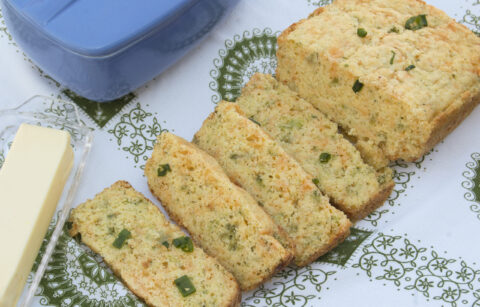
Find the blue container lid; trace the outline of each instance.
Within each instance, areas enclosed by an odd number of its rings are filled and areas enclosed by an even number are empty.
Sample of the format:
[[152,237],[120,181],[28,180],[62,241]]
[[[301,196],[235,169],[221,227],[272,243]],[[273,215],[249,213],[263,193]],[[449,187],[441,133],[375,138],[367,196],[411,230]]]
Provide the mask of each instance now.
[[140,40],[154,31],[167,25],[199,0],[5,0],[20,14],[54,42],[65,48],[82,55],[92,57],[105,57],[117,52]]

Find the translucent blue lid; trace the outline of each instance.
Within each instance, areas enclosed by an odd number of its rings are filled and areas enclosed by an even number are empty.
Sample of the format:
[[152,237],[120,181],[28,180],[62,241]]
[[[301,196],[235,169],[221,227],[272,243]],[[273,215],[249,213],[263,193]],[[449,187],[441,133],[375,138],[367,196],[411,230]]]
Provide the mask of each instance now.
[[165,26],[194,4],[200,0],[8,0],[6,1],[26,19],[52,40],[64,47],[82,55],[95,57],[109,55],[144,37],[156,29]]

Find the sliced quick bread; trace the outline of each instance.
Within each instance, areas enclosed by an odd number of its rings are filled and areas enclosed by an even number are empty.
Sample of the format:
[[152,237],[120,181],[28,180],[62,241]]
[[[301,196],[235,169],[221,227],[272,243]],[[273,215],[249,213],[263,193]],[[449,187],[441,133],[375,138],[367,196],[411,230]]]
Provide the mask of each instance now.
[[295,243],[295,263],[300,266],[306,265],[331,249],[348,235],[351,223],[343,213],[330,205],[327,198],[318,190],[314,183],[314,177],[305,172],[299,164],[252,119],[245,117],[239,107],[233,103],[221,102],[214,111],[204,122],[202,128],[195,134],[194,143],[216,158],[232,180],[248,191],[271,216],[276,223],[285,229]]
[[[160,200],[172,219],[187,229],[194,239],[209,254],[217,258],[219,262],[235,276],[243,290],[253,289],[268,279],[277,271],[290,262],[292,258],[292,244],[288,237],[258,205],[256,201],[245,191],[232,183],[216,161],[210,156],[192,144],[166,131],[159,136],[153,152],[145,167],[145,173],[152,193]],[[279,241],[285,244],[286,248]]]
[[317,9],[309,17],[291,25],[278,38],[276,78],[288,86],[341,126],[349,134],[358,139],[360,151],[374,160],[383,155],[391,161],[399,159],[413,162],[426,153],[462,122],[480,102],[480,39],[469,29],[438,9],[420,0],[335,0],[329,5]]
[[122,279],[129,289],[151,306],[239,306],[241,294],[239,287],[233,276],[214,259],[193,243],[179,228],[168,221],[158,208],[141,194],[133,189],[127,182],[119,181],[72,211],[70,218],[70,235],[81,237],[82,242],[102,256],[114,273]]
[[383,171],[379,178],[374,168],[364,163],[359,153],[352,144],[339,133],[337,125],[306,101],[300,98],[286,86],[277,82],[271,75],[261,74],[255,74],[243,89],[242,94],[236,101],[246,116],[255,120],[272,137],[284,148],[286,152],[296,159],[305,170],[316,178],[317,185],[330,199],[333,204],[347,214],[351,220],[358,220],[364,218],[376,208],[383,204],[394,186],[392,178],[385,178]]

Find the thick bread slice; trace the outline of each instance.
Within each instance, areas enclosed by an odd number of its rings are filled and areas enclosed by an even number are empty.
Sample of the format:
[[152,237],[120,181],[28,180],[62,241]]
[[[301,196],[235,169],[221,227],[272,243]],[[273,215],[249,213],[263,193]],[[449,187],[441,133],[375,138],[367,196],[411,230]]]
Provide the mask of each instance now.
[[371,146],[377,146],[389,160],[403,159],[407,161],[414,161],[426,153],[456,127],[480,102],[480,39],[473,32],[444,13],[420,0],[334,0],[332,4],[318,9],[307,18],[288,27],[278,38],[276,78],[291,88],[338,124],[349,134],[357,138],[364,155],[375,160],[382,155]]
[[[210,156],[192,144],[175,135],[165,132],[158,137],[152,156],[147,162],[145,171],[151,191],[157,197],[173,219],[188,230],[196,242],[202,246],[205,251],[215,258],[235,276],[243,290],[253,289],[268,279],[277,271],[289,263],[292,258],[292,252],[281,245],[280,241],[287,242],[291,249],[291,243],[286,235],[258,205],[256,201],[245,191],[232,183],[215,160]],[[168,171],[164,172],[167,164]]]
[[[126,181],[118,181],[113,185],[73,210],[70,217],[71,228],[70,235],[74,236],[81,235],[81,240],[94,251],[101,255],[116,275],[122,279],[129,289],[151,306],[239,306],[241,295],[239,287],[233,276],[213,258],[204,253],[202,249],[195,245],[192,252],[186,252],[172,245],[172,240],[186,235],[179,228],[168,221],[158,208],[140,193],[136,191]],[[184,298],[173,281],[185,275],[186,275],[197,290]],[[124,228],[131,233],[128,239],[122,245],[112,246],[119,234]]]
[[382,174],[379,178],[374,168],[364,163],[359,153],[352,144],[343,137],[338,131],[338,126],[310,104],[299,97],[286,86],[277,82],[271,75],[261,74],[255,74],[243,89],[242,94],[236,101],[247,117],[252,118],[260,124],[262,128],[284,148],[286,152],[296,159],[306,171],[318,179],[318,186],[322,192],[329,196],[332,204],[346,213],[351,220],[359,220],[370,214],[373,210],[382,205],[392,190],[394,184],[392,177],[387,178]]
[[327,197],[323,196],[311,180],[315,179],[303,170],[301,166],[291,157],[265,132],[253,121],[244,116],[238,105],[233,103],[221,102],[214,111],[204,122],[201,128],[195,136],[194,141],[200,147],[216,158],[233,181],[240,185],[253,195],[275,222],[286,230],[295,243],[295,263],[300,266],[306,265],[331,249],[348,235],[351,223],[343,213],[330,205]]

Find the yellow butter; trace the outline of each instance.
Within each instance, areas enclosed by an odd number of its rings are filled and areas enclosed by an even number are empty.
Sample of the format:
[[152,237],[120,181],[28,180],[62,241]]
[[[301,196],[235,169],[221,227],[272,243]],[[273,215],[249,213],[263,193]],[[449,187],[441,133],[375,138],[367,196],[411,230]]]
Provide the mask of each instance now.
[[19,298],[49,225],[73,164],[73,152],[70,142],[70,136],[69,132],[36,126],[22,124],[19,129],[4,163],[0,171],[0,243],[2,247],[0,266],[0,307],[14,306]]

